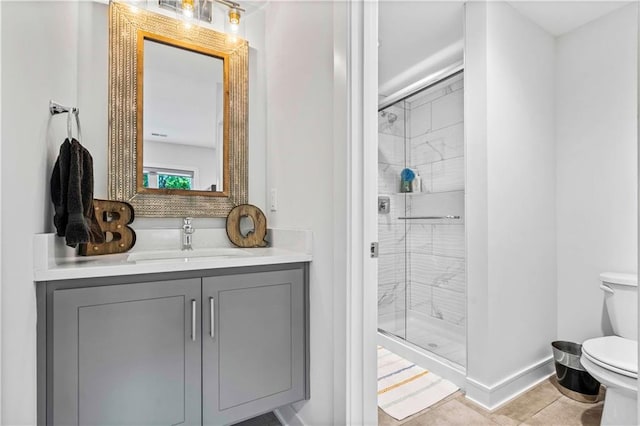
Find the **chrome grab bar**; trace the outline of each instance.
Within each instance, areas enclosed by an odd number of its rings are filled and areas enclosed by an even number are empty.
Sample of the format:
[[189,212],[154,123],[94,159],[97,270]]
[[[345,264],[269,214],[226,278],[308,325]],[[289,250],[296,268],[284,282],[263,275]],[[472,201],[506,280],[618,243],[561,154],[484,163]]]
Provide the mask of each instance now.
[[430,219],[460,219],[461,217],[462,216],[447,215],[445,216],[426,216],[406,217],[400,217],[397,219],[402,220],[409,220]]

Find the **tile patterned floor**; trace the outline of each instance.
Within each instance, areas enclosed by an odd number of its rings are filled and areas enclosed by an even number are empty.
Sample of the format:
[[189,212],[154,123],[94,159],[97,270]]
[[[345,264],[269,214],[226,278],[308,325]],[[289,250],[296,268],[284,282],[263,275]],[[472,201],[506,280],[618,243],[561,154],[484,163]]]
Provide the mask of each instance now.
[[[603,403],[587,404],[575,401],[561,394],[558,389],[557,382],[553,376],[548,380],[543,382],[532,389],[493,412],[489,412],[465,398],[464,394],[460,391],[455,393],[436,404],[402,421],[397,421],[379,409],[378,414],[378,426],[513,426],[517,425],[528,426],[599,426]],[[237,424],[236,426],[280,426],[280,423],[273,413],[269,413]],[[600,394],[600,401],[604,399],[604,393]]]
[[[554,376],[548,379],[522,395],[496,410],[489,412],[467,399],[462,392],[457,392],[431,407],[401,421],[397,421],[379,409],[378,414],[378,426],[480,426],[489,425],[510,426],[514,425],[533,426],[539,425],[550,426],[599,425],[602,412],[602,401],[595,404],[587,404],[575,401],[561,394]],[[600,400],[605,396],[601,393]]]

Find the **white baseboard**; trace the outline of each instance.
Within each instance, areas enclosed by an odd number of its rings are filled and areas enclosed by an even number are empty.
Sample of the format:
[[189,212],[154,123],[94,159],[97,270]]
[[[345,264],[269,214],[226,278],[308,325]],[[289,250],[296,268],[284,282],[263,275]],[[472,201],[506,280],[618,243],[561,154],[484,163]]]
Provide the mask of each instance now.
[[273,412],[283,426],[305,426],[304,422],[300,418],[297,414],[295,410],[289,405],[278,408]]
[[475,403],[490,411],[494,410],[514,398],[543,381],[554,373],[553,357],[549,356],[521,370],[498,382],[488,386],[470,377],[467,377],[466,393],[466,397]]

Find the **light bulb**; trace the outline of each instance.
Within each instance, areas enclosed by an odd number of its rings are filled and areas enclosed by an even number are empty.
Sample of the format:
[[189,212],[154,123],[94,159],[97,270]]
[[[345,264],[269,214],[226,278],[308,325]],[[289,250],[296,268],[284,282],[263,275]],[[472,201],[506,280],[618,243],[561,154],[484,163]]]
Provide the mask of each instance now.
[[182,12],[184,16],[188,19],[192,19],[194,15],[194,9],[193,0],[183,0],[182,3]]
[[229,18],[230,30],[233,34],[237,34],[239,30],[240,19],[241,15],[239,10],[235,8],[230,8],[228,14]]

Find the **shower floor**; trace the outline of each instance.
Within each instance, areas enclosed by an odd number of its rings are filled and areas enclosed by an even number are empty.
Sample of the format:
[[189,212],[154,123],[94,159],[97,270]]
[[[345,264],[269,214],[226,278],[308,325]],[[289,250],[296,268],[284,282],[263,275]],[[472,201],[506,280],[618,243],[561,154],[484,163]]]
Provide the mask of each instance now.
[[431,319],[420,314],[409,311],[406,320],[406,331],[403,319],[399,320],[397,318],[403,318],[405,314],[383,317],[379,318],[378,327],[382,330],[400,337],[413,344],[438,355],[462,367],[466,367],[466,350],[464,330],[451,327],[441,324],[442,320]]

